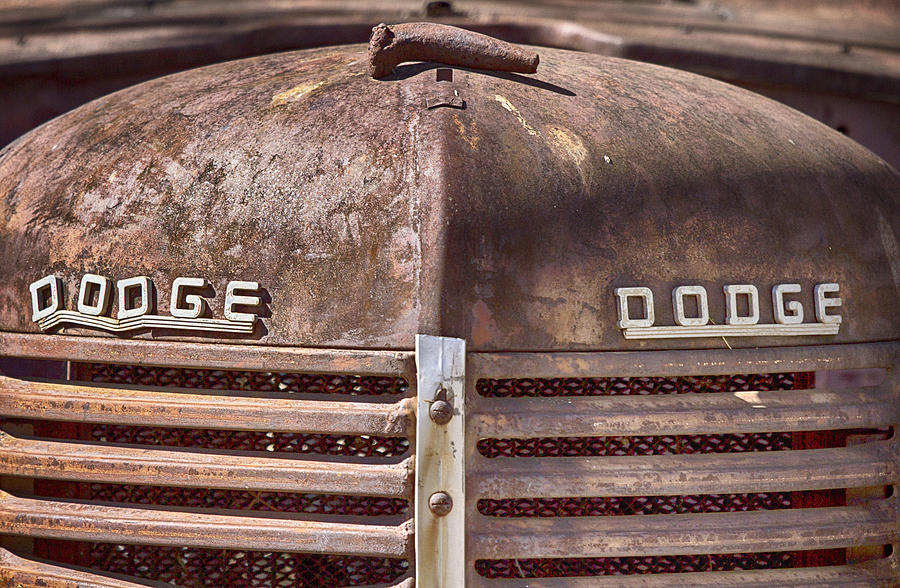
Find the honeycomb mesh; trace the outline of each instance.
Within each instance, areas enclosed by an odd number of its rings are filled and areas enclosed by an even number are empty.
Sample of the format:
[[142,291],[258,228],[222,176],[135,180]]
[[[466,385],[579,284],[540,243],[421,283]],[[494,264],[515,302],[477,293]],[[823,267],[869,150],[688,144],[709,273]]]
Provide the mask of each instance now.
[[602,558],[585,558],[476,560],[475,565],[476,571],[484,578],[540,578],[646,574],[790,568],[794,566],[794,554],[785,552],[765,553],[665,556]]
[[[495,438],[480,439],[476,446],[480,454],[488,458],[644,456],[776,451],[840,445],[842,436],[825,433],[762,433],[723,434],[542,438],[511,439]],[[481,515],[506,518],[531,517],[657,515],[789,509],[842,504],[843,491],[827,491],[661,496],[483,499],[476,505]],[[481,576],[489,578],[533,578],[767,569],[843,563],[843,550],[821,550],[814,552],[747,553],[678,556],[495,560],[478,560],[474,566]],[[478,379],[476,383],[476,392],[484,397],[503,398],[570,397],[715,393],[809,389],[814,387],[814,372],[683,377]]]
[[411,448],[407,438],[360,435],[334,435],[249,431],[237,431],[202,429],[185,429],[154,427],[138,427],[115,425],[96,425],[91,428],[91,440],[102,442],[170,446],[174,447],[248,451],[262,451],[276,453],[294,453],[333,456],[376,457],[396,457],[404,454]]
[[484,397],[544,397],[577,396],[645,395],[755,391],[807,389],[812,387],[814,374],[810,372],[789,373],[671,377],[593,378],[478,379],[475,390]]
[[[46,557],[103,571],[186,586],[285,587],[357,586],[392,582],[409,573],[409,562],[404,559],[331,555],[226,550],[42,540],[35,545],[35,552]],[[86,425],[37,423],[35,433],[41,436],[71,438],[107,443],[292,454],[305,454],[340,457],[398,458],[411,450],[407,438],[364,435],[330,435],[256,431],[235,431],[111,425]],[[366,496],[307,494],[119,484],[78,484],[36,480],[35,492],[47,496],[78,498],[109,503],[343,516],[410,516],[408,500]],[[90,363],[73,365],[72,380],[160,387],[282,394],[402,397],[408,393],[408,384],[403,377],[357,376],[171,368]]]
[[534,517],[562,517],[685,514],[787,509],[794,508],[790,492],[763,493],[656,496],[618,497],[525,498],[509,500],[480,499],[477,506],[480,513],[486,516],[511,518]]

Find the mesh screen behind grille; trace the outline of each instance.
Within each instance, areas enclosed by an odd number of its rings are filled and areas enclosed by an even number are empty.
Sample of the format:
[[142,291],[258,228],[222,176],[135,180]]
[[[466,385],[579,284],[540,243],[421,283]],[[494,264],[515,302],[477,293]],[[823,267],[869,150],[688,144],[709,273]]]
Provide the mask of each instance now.
[[[760,433],[728,434],[510,439],[490,438],[478,440],[477,449],[484,457],[596,457],[780,451],[804,448],[843,446],[844,434],[839,432],[807,433]],[[843,490],[829,491],[666,496],[486,499],[478,500],[480,514],[496,517],[548,517],[653,515],[770,510],[842,505],[845,501]],[[678,556],[495,560],[478,560],[474,565],[480,575],[490,578],[526,578],[668,573],[698,571],[773,569],[844,563],[844,550],[821,550],[812,552],[756,553]],[[476,390],[480,396],[498,398],[616,396],[790,390],[814,388],[814,372],[686,377],[477,379]]]
[[[34,548],[37,555],[57,561],[185,586],[354,586],[393,582],[408,572],[409,563],[402,559],[330,555],[281,553],[37,540]],[[364,435],[326,435],[255,431],[233,431],[111,425],[82,425],[36,422],[36,436],[141,445],[351,457],[396,458],[410,452],[410,442],[407,438]],[[35,480],[36,495],[77,498],[111,503],[367,517],[410,515],[409,504],[405,499],[363,496],[306,494],[115,484],[82,484]],[[320,394],[373,397],[397,397],[408,393],[408,384],[402,377],[370,377],[166,368],[96,364],[73,364],[71,379],[82,381],[211,390],[266,392],[282,394]]]

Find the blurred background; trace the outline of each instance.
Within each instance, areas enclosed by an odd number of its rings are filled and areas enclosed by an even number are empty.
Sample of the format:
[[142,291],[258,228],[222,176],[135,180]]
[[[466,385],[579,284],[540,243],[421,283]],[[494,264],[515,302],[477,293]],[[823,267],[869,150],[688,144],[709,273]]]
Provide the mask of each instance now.
[[756,91],[787,104],[852,137],[900,169],[900,0],[714,0],[548,1],[454,1],[218,0],[0,0],[0,147],[47,120],[101,95],[154,77],[215,62],[279,51],[368,41],[369,30],[377,23],[430,20],[468,28],[510,41],[611,55],[674,67],[717,78]]

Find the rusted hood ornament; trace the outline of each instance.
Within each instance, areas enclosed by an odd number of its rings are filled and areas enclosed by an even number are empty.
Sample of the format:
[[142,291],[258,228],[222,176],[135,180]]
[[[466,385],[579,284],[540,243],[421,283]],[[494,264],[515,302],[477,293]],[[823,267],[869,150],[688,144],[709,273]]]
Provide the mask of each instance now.
[[537,53],[500,40],[452,26],[429,23],[411,23],[388,25],[382,23],[373,28],[368,51],[369,71],[373,78],[379,79],[390,75],[398,64],[408,61],[430,61],[468,68],[531,74],[536,72],[539,61]]

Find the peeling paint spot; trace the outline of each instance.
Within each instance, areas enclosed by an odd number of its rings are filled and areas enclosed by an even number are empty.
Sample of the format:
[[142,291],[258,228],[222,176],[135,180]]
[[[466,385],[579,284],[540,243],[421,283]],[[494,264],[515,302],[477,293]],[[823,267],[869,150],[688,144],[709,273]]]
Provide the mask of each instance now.
[[490,309],[484,301],[479,300],[472,308],[472,328],[471,330],[472,344],[476,346],[480,346],[488,344],[493,340],[500,340],[503,336],[492,317]]
[[503,107],[514,115],[529,135],[535,136],[538,135],[537,131],[532,127],[528,123],[515,106],[510,103],[508,99],[496,93],[493,98],[503,106]]
[[296,102],[304,96],[314,91],[324,85],[324,80],[313,84],[305,84],[297,86],[286,91],[273,96],[271,103],[272,106],[277,106],[284,105],[288,103]]
[[468,133],[464,124],[459,118],[458,114],[453,114],[453,120],[457,127],[460,137],[469,145],[472,150],[476,150],[479,140],[477,133],[477,123],[473,119],[470,131]]

